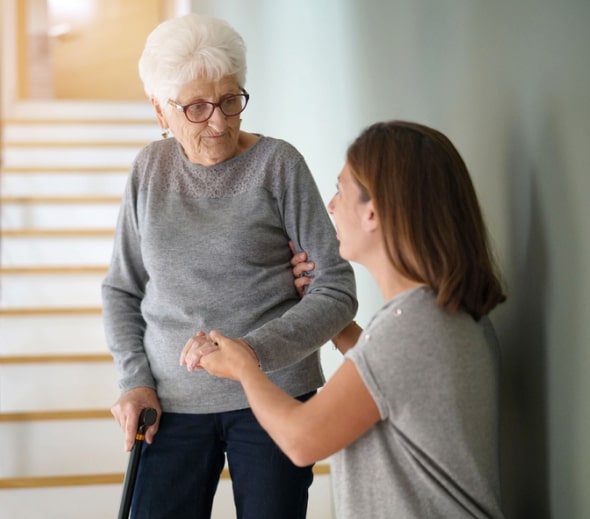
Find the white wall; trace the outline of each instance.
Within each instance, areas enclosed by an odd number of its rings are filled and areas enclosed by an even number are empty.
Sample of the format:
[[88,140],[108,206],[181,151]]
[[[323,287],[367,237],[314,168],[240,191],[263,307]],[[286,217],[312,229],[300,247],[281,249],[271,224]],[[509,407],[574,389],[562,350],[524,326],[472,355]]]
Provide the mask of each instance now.
[[[250,50],[247,87],[253,97],[244,118],[245,129],[284,138],[295,144],[308,160],[326,201],[330,198],[346,147],[363,127],[379,119],[406,118],[431,125],[445,132],[456,144],[470,168],[509,284],[509,301],[494,316],[503,343],[504,383],[503,461],[506,510],[509,517],[590,518],[590,442],[590,348],[590,271],[590,211],[585,199],[590,191],[590,177],[586,163],[590,122],[590,30],[590,3],[586,0],[499,0],[492,2],[472,0],[301,0],[294,2],[271,0],[192,0],[193,9],[226,18],[244,37]],[[363,325],[382,300],[368,276],[359,268],[360,321]],[[328,374],[338,366],[339,358],[328,351],[325,358]]]

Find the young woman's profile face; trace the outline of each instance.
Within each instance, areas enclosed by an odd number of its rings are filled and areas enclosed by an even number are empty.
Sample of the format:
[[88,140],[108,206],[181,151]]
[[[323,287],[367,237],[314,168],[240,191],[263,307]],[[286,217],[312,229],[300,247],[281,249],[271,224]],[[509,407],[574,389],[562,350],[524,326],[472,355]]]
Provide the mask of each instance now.
[[347,162],[338,177],[337,191],[329,203],[327,208],[334,221],[340,246],[339,248],[340,254],[346,260],[359,262],[360,257],[364,249],[366,235],[363,229],[362,221],[366,214],[368,202],[361,202],[361,189],[351,173],[350,168]]

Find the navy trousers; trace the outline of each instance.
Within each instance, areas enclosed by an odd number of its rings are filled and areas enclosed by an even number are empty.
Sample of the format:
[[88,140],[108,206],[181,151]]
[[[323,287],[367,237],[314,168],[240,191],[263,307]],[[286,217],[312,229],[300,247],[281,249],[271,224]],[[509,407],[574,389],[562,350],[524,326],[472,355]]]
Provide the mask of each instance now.
[[[258,423],[250,409],[201,415],[163,413],[158,431],[151,446],[144,444],[134,491],[131,515],[131,519],[210,519],[213,499],[224,464],[226,455],[231,478],[238,519],[304,519],[307,511],[308,490],[313,480],[312,466],[300,468],[292,464]],[[302,401],[312,395],[305,395]]]

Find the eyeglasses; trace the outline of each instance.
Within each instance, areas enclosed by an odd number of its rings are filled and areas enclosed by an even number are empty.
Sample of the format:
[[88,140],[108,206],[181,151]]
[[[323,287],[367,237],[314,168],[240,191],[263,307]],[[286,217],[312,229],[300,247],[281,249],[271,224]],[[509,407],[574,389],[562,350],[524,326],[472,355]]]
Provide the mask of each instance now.
[[183,106],[169,99],[168,103],[179,111],[183,112],[189,122],[196,123],[200,123],[205,122],[211,118],[217,106],[226,117],[236,116],[245,110],[249,100],[249,94],[242,88],[242,94],[233,94],[225,96],[217,103],[201,101]]

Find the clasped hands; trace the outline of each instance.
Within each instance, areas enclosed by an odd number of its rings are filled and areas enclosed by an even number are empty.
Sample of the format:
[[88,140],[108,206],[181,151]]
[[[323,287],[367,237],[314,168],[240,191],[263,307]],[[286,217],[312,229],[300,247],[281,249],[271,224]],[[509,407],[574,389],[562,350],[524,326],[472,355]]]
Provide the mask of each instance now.
[[240,375],[244,369],[253,368],[259,369],[259,361],[254,350],[243,340],[230,338],[213,329],[208,335],[200,331],[186,342],[180,357],[180,365],[186,367],[189,372],[198,369],[203,369],[218,377],[240,380]]

